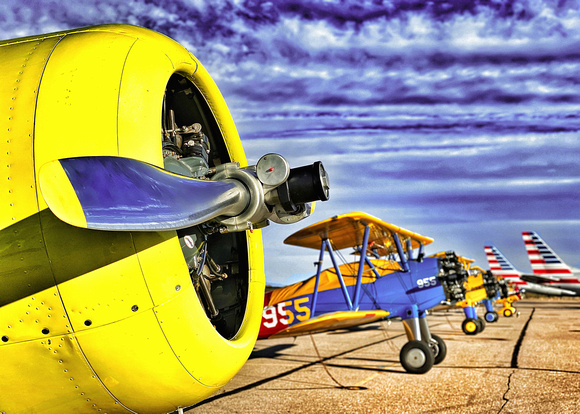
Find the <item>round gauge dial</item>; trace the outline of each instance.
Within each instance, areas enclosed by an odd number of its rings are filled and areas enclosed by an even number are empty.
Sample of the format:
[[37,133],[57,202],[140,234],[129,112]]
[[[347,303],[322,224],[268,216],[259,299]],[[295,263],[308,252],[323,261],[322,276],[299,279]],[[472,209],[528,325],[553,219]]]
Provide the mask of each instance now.
[[273,186],[277,186],[283,183],[287,180],[290,173],[290,168],[288,162],[279,154],[270,153],[262,156],[256,165],[256,171],[258,179],[264,184]]

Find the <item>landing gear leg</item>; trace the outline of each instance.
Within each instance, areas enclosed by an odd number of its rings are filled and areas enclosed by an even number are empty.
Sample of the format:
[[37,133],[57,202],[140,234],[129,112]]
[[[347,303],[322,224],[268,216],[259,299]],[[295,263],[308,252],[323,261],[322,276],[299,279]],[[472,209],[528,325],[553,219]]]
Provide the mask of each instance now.
[[403,320],[403,322],[409,342],[402,347],[400,354],[400,360],[403,367],[408,373],[422,374],[428,372],[434,364],[435,360],[435,353],[434,348],[437,347],[436,354],[440,354],[438,343],[431,336],[424,314],[419,317],[418,307],[414,306],[409,312],[410,318]]
[[430,348],[433,354],[434,358],[434,365],[441,363],[445,359],[447,350],[446,345],[441,337],[431,333],[426,317],[426,312],[423,317],[419,318],[419,323],[421,331],[421,340],[427,344]]

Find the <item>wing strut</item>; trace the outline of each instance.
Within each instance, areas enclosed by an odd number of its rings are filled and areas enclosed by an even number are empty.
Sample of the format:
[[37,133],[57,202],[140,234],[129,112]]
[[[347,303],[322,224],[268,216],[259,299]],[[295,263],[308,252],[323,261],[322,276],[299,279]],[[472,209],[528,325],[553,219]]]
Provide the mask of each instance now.
[[344,297],[349,310],[353,310],[353,305],[345,283],[341,273],[332,248],[330,242],[326,238],[326,247],[328,251],[334,266],[338,279],[339,280]]
[[362,246],[360,250],[361,257],[359,263],[353,301],[351,298],[346,286],[329,239],[322,239],[319,257],[317,264],[317,270],[313,295],[311,309],[311,315],[314,316],[316,309],[319,290],[319,285],[325,251],[328,251],[334,267],[338,279],[340,283],[344,298],[349,310],[352,311],[358,309],[360,298],[360,293],[365,262],[368,263],[378,277],[376,270],[366,255],[368,242],[370,231],[370,226],[366,225],[363,237]]
[[413,253],[412,242],[411,238],[409,238],[406,240],[407,254],[407,260],[409,260],[409,261],[413,260]]
[[359,265],[358,269],[356,285],[354,293],[354,302],[353,309],[358,309],[359,305],[360,290],[362,281],[362,278],[366,256],[370,229],[369,225],[365,223],[365,229],[361,248]]
[[402,267],[404,272],[409,272],[409,267],[407,259],[404,251],[399,237],[397,233],[392,233],[393,238],[395,242],[400,261]]
[[424,246],[423,242],[420,242],[419,250],[418,253],[417,257],[417,261],[420,262],[422,261],[425,253],[424,252]]
[[323,238],[321,245],[319,259],[317,263],[317,271],[315,284],[312,303],[311,308],[311,318],[315,315],[316,306],[317,302],[319,287],[320,276],[321,274],[324,254],[326,247],[327,240]]
[[375,276],[377,279],[382,277],[378,272],[375,266],[368,257],[365,257],[365,261],[368,266],[369,266],[371,270],[375,275]]

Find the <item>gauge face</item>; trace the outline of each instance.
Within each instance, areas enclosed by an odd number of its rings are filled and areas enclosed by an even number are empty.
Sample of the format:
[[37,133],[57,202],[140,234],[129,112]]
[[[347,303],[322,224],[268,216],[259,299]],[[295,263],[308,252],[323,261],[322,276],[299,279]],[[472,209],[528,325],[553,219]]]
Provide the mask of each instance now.
[[258,178],[263,184],[277,186],[286,181],[290,172],[289,164],[280,154],[267,154],[261,157],[256,166],[256,171]]

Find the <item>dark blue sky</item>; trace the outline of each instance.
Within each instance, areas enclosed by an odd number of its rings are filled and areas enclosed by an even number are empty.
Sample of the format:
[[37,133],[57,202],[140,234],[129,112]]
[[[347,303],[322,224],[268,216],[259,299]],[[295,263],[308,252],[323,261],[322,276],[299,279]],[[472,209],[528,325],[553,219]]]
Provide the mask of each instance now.
[[250,163],[266,152],[280,152],[296,167],[320,159],[329,171],[332,186],[330,202],[318,204],[315,215],[299,225],[270,227],[264,230],[267,278],[279,284],[313,271],[314,252],[283,246],[282,239],[303,226],[348,211],[363,211],[436,240],[428,252],[453,249],[476,260],[485,268],[484,244],[493,242],[521,270],[529,270],[520,231],[536,230],[570,265],[580,262],[580,165],[580,21],[577,1],[383,1],[379,0],[305,1],[213,1],[191,0],[36,2],[11,0],[0,5],[0,38],[10,38],[101,23],[130,23],[155,29],[179,41],[202,61],[224,94],[239,130]]

